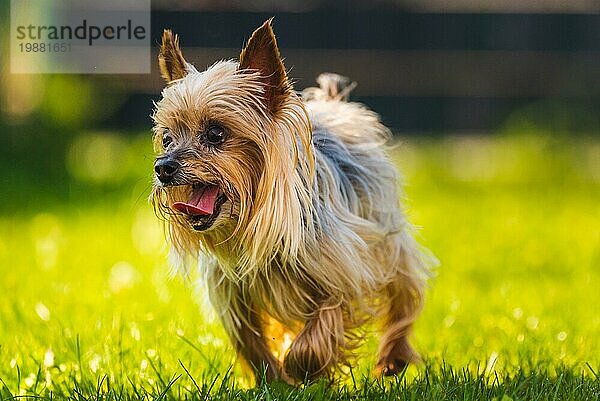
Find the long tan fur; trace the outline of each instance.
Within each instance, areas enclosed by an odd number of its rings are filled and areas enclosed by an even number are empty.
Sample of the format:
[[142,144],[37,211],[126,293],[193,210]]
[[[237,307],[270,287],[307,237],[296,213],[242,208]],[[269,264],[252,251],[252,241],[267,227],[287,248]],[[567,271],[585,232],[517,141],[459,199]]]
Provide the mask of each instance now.
[[[289,85],[269,20],[254,33],[242,54],[244,63],[221,61],[201,73],[194,70],[165,88],[154,114],[156,151],[162,155],[177,152],[182,185],[164,186],[157,181],[153,194],[155,209],[167,222],[170,245],[188,269],[191,259],[202,258],[201,266],[211,301],[239,354],[258,371],[265,365],[268,379],[283,379],[290,382],[331,375],[349,359],[361,336],[361,325],[374,318],[384,325],[377,370],[390,375],[418,356],[406,342],[410,328],[422,306],[423,292],[428,274],[426,258],[413,238],[399,203],[397,171],[385,155],[384,145],[391,135],[375,113],[358,104],[346,102],[349,82],[333,74],[320,77],[320,88],[308,88],[301,98],[285,86]],[[190,198],[193,181],[216,183],[227,199],[210,230],[194,231],[185,216],[173,210],[172,203]],[[273,355],[273,348],[265,333],[271,320],[296,336],[282,365]],[[227,129],[227,139],[219,149],[208,149],[199,142],[198,134],[215,121]],[[177,148],[167,151],[160,143],[167,132],[173,136]],[[269,87],[272,77],[286,80],[282,91]],[[249,49],[266,49],[267,55]],[[171,72],[163,71],[164,77],[173,77]],[[248,60],[253,54],[261,60]],[[174,49],[166,54],[179,54]]]

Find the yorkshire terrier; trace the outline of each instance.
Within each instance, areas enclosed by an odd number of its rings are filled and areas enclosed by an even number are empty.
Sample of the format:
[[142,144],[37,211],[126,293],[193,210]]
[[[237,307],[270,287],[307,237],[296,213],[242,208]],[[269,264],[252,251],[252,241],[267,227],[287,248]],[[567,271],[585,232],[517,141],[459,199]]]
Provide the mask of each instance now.
[[[426,254],[414,239],[399,201],[398,172],[386,155],[384,145],[391,135],[376,114],[362,105],[346,101],[354,84],[336,74],[324,74],[318,77],[319,86],[296,94],[286,72],[269,19],[252,34],[237,61],[219,61],[201,73],[184,59],[177,36],[165,29],[158,58],[161,73],[167,84],[153,114],[155,148],[158,154],[154,167],[156,177],[152,198],[157,214],[165,219],[172,251],[184,259],[201,259],[200,268],[206,281],[209,298],[240,357],[268,380],[283,380],[292,383],[332,376],[351,363],[368,320],[382,325],[376,373],[393,376],[419,357],[408,342],[411,327],[422,307],[424,289],[428,275]],[[288,338],[288,350],[278,355],[276,350]]]

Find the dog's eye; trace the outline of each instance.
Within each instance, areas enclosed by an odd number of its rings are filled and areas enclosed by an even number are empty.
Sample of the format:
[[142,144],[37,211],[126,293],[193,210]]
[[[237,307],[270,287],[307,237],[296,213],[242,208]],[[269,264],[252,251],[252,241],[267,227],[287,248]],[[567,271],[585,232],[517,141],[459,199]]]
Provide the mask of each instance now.
[[205,140],[209,145],[216,146],[222,144],[225,138],[225,133],[223,128],[217,125],[211,125],[207,130],[205,134]]
[[162,143],[164,149],[167,149],[168,147],[173,141],[172,137],[167,133],[163,134]]

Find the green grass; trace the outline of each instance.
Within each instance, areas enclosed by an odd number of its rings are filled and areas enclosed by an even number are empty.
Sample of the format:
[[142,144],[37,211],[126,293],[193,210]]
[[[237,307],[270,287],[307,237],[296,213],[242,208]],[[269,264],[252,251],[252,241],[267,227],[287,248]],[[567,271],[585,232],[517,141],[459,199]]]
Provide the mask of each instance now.
[[[323,399],[476,400],[600,400],[600,202],[600,142],[596,139],[553,138],[539,135],[510,137],[461,137],[407,140],[393,155],[405,173],[409,215],[420,230],[421,241],[442,261],[429,290],[425,310],[415,329],[415,345],[423,354],[425,365],[410,368],[403,378],[375,381],[369,378],[376,341],[372,337],[361,351],[365,355],[345,382],[331,387],[322,382],[296,389],[280,384],[252,387],[234,361],[234,353],[193,278],[170,277],[162,231],[145,199],[150,168],[149,147],[134,140],[113,157],[140,157],[120,182],[104,182],[97,175],[88,183],[74,182],[72,202],[43,202],[35,207],[0,214],[0,400],[26,396],[48,399],[162,399],[319,400]],[[38,196],[32,188],[24,197]],[[85,180],[85,172],[73,175]]]

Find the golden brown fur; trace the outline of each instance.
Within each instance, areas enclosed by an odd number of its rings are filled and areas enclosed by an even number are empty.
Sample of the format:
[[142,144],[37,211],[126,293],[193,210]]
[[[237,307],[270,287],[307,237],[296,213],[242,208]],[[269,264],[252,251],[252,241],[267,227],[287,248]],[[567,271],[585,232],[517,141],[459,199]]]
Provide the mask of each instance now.
[[[386,156],[383,146],[390,134],[377,115],[360,104],[345,102],[353,85],[333,73],[319,77],[320,88],[307,88],[300,97],[293,91],[284,68],[269,20],[253,34],[241,55],[241,62],[221,61],[201,73],[183,59],[176,39],[166,30],[159,58],[161,71],[168,83],[155,110],[155,147],[160,157],[175,157],[179,166],[173,183],[166,185],[157,180],[152,197],[157,213],[167,219],[170,244],[185,266],[190,266],[189,259],[199,259],[211,301],[239,355],[258,371],[266,367],[267,379],[283,379],[290,382],[332,375],[340,365],[350,363],[351,353],[361,337],[361,327],[369,319],[383,323],[377,370],[384,374],[393,374],[418,357],[406,339],[422,305],[423,291],[428,274],[423,254],[412,236],[399,203],[397,172]],[[172,210],[172,204],[191,198],[195,182],[217,185],[225,200],[209,229],[193,230],[189,216]],[[283,341],[283,332],[295,333],[293,342],[282,363],[273,354],[275,346],[267,340],[266,331],[279,334],[278,342]],[[216,122],[228,135],[217,148],[203,143],[204,133]],[[174,139],[168,150],[161,145],[166,134]]]

